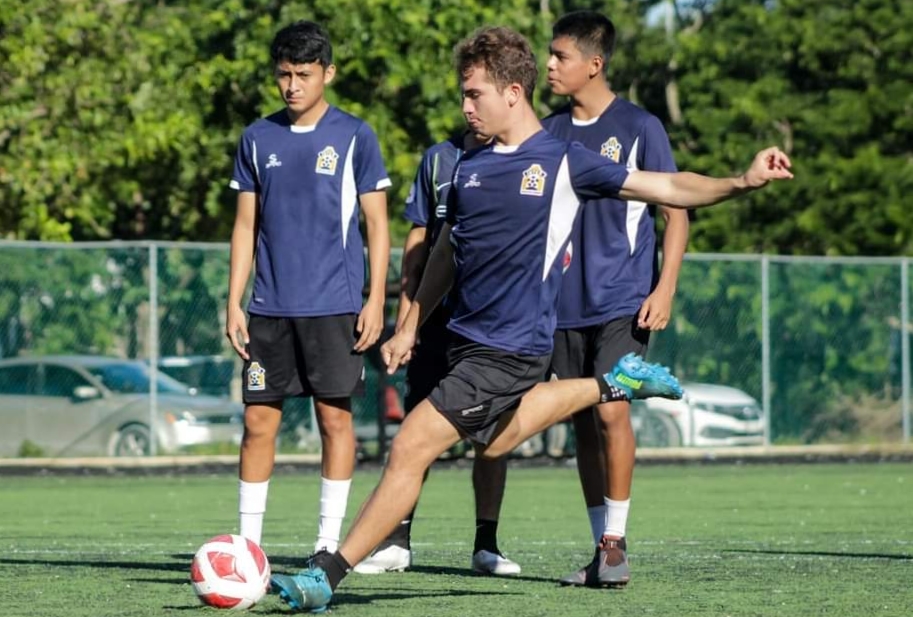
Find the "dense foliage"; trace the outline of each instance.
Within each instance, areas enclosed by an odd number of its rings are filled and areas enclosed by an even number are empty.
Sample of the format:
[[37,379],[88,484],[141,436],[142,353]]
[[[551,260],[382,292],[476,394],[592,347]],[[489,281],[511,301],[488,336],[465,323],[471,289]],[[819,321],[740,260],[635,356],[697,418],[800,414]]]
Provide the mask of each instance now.
[[[453,44],[480,24],[503,23],[526,33],[545,57],[550,23],[568,9],[597,8],[612,16],[619,28],[619,46],[610,70],[615,89],[643,104],[667,122],[680,167],[719,174],[737,172],[758,145],[783,144],[796,160],[797,181],[702,215],[695,225],[692,249],[810,254],[908,254],[913,223],[904,213],[904,198],[913,186],[910,152],[913,141],[913,4],[899,0],[861,0],[852,4],[825,0],[731,0],[679,2],[671,21],[663,13],[673,5],[655,0],[593,2],[534,0],[319,0],[288,2],[269,0],[209,0],[145,3],[108,0],[16,0],[0,5],[0,233],[7,238],[59,240],[118,239],[227,240],[233,214],[234,198],[226,186],[237,137],[248,122],[279,107],[271,80],[267,54],[270,38],[281,25],[305,16],[326,24],[334,39],[339,75],[331,95],[333,102],[367,119],[377,129],[394,183],[391,217],[398,235],[402,199],[421,150],[460,126],[458,86],[449,62]],[[542,88],[541,110],[558,103]]]
[[[523,31],[545,58],[552,21],[568,9],[603,9],[619,27],[619,42],[609,70],[615,91],[647,107],[666,123],[680,168],[715,174],[737,173],[760,145],[779,144],[795,159],[796,180],[700,213],[692,228],[691,251],[845,255],[911,255],[913,218],[907,214],[913,183],[913,5],[902,0],[680,0],[581,1],[571,0],[216,0],[136,2],[113,0],[10,0],[0,3],[0,237],[17,240],[131,240],[228,241],[234,214],[234,194],[227,186],[238,136],[249,122],[282,106],[271,79],[267,47],[277,28],[305,17],[327,24],[334,41],[338,76],[329,95],[334,103],[366,119],[377,131],[394,186],[390,194],[393,235],[403,237],[402,202],[422,150],[461,126],[457,79],[451,67],[451,46],[481,24],[500,23]],[[61,352],[116,353],[132,357],[148,353],[148,284],[157,269],[161,353],[219,353],[224,343],[217,314],[224,301],[227,261],[222,251],[162,249],[153,268],[147,248],[109,246],[89,253],[17,246],[0,255],[0,355]],[[899,270],[834,266],[772,267],[770,273],[774,436],[815,441],[833,430],[855,431],[848,411],[864,393],[896,401],[900,360]],[[651,350],[687,378],[733,384],[760,396],[761,302],[758,264],[722,263],[684,269],[673,322]],[[541,114],[560,103],[542,85],[537,102]]]

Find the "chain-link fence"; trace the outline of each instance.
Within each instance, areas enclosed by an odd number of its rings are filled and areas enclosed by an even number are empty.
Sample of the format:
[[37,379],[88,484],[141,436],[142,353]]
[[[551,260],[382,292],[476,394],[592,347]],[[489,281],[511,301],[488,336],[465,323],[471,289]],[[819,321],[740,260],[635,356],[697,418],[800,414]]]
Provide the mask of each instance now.
[[[822,258],[728,255],[688,255],[683,265],[670,326],[651,340],[650,359],[668,364],[686,385],[690,397],[677,408],[636,408],[635,427],[643,431],[643,444],[712,445],[716,443],[876,443],[910,441],[910,276],[908,259]],[[0,455],[39,453],[65,456],[80,448],[42,445],[41,431],[50,424],[71,423],[72,440],[91,429],[111,432],[104,442],[109,454],[122,424],[105,424],[106,409],[96,409],[103,384],[69,380],[62,385],[51,383],[51,369],[39,367],[50,356],[67,356],[69,362],[89,362],[85,356],[131,359],[192,386],[197,397],[216,396],[225,409],[240,400],[240,364],[224,337],[224,312],[228,275],[227,244],[156,243],[98,243],[54,244],[0,242],[0,411],[6,437],[0,439]],[[377,439],[379,419],[398,414],[403,387],[401,375],[388,383],[373,354],[367,359],[367,395],[354,404],[356,424],[364,443]],[[304,446],[314,443],[313,411],[305,401],[290,404],[285,433]],[[150,426],[170,400],[168,390],[148,386],[143,401],[130,403],[144,406]],[[390,271],[388,317],[394,316],[400,254],[394,250]],[[165,452],[176,446],[173,435],[150,431],[151,449]],[[38,420],[39,413],[55,405],[51,395],[70,401],[57,420]],[[75,419],[92,414],[84,429]],[[90,378],[94,369],[82,366],[82,374]],[[187,417],[203,417],[203,411],[191,411]]]

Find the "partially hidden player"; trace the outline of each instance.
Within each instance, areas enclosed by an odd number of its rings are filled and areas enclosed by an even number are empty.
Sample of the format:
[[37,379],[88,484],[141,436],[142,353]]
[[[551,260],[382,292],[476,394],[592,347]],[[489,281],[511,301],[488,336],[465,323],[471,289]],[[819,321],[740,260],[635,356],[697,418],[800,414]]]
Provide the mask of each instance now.
[[[654,206],[643,201],[608,197],[584,207],[568,241],[552,361],[552,376],[559,378],[591,377],[606,373],[627,352],[645,356],[650,333],[666,328],[688,238],[689,222],[686,210],[658,206],[665,223],[661,271],[658,264]],[[658,118],[614,93],[610,88],[605,74],[615,45],[615,27],[607,17],[591,10],[566,14],[554,24],[547,65],[548,83],[553,93],[569,97],[569,103],[542,121],[545,128],[557,137],[582,143],[588,148],[632,170],[675,172],[676,168],[668,137]],[[564,585],[624,586],[630,578],[627,551],[626,529],[630,505],[636,444],[628,400],[616,400],[577,413],[572,417],[576,438],[576,460],[595,549],[592,562],[559,580]]]

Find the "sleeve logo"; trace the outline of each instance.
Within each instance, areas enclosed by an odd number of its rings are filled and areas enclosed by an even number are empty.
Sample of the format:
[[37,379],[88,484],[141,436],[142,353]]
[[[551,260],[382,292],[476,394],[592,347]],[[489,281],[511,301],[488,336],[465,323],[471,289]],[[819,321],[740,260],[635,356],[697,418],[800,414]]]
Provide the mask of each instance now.
[[521,183],[520,194],[524,195],[543,196],[545,185],[545,180],[548,174],[539,164],[533,164],[523,172],[523,178]]
[[330,175],[335,175],[337,163],[339,156],[332,146],[328,146],[318,153],[315,172],[319,174]]

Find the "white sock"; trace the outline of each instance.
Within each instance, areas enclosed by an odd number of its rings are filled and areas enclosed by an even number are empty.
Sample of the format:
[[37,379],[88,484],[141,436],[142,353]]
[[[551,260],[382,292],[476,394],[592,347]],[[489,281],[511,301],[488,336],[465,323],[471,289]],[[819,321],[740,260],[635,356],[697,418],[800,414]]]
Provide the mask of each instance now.
[[343,480],[333,480],[322,478],[321,485],[320,511],[317,538],[315,545],[315,552],[324,549],[332,553],[337,550],[341,532],[342,524],[346,511],[348,496],[351,484],[351,479]]
[[603,505],[588,507],[587,511],[591,527],[591,531],[594,542],[597,546],[603,535],[606,523],[606,506]]
[[612,500],[605,496],[606,512],[604,534],[619,537],[625,537],[626,531],[626,524],[630,507],[630,499],[619,501]]
[[266,507],[269,481],[259,482],[246,482],[240,479],[239,489],[240,535],[258,544],[261,543],[263,520]]

